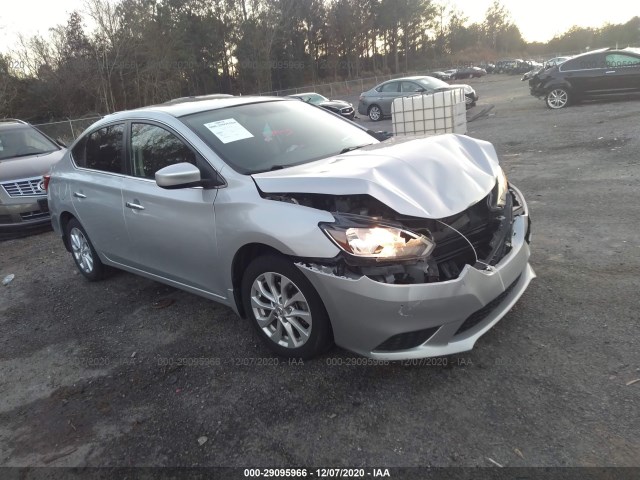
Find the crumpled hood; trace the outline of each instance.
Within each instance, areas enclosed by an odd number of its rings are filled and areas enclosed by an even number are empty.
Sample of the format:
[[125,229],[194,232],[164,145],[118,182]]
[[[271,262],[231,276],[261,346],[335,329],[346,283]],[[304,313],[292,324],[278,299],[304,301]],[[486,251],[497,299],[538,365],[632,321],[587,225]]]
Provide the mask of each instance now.
[[488,142],[474,139],[463,135],[447,134],[425,138],[411,139],[395,137],[388,141],[343,154],[306,164],[279,170],[251,175],[261,191],[268,193],[311,193],[341,195],[368,194],[403,215],[428,218],[443,218],[459,213],[484,198],[494,188],[500,167],[494,147]]
[[62,149],[45,154],[26,156],[0,160],[0,182],[25,179],[42,176],[49,173],[50,168],[62,158],[66,152],[66,149]]

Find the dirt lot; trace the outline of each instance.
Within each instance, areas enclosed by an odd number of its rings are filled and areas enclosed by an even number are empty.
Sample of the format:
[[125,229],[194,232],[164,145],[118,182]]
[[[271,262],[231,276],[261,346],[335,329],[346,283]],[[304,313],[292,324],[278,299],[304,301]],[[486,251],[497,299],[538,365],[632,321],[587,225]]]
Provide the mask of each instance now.
[[[538,276],[513,310],[468,353],[417,366],[398,363],[385,366],[362,365],[362,359],[337,348],[317,360],[295,364],[273,357],[259,342],[248,322],[210,301],[120,271],[101,283],[88,283],[76,272],[70,256],[52,232],[0,243],[0,279],[11,272],[16,278],[0,291],[0,465],[11,466],[384,466],[493,466],[492,460],[506,466],[638,466],[640,457],[640,381],[640,357],[638,293],[640,289],[640,177],[640,99],[623,102],[587,103],[560,111],[550,111],[515,77],[495,76],[471,81],[482,98],[471,114],[493,105],[489,112],[469,124],[469,135],[494,142],[509,178],[527,196],[533,220],[532,263]],[[388,123],[362,122],[380,129],[390,128]]]

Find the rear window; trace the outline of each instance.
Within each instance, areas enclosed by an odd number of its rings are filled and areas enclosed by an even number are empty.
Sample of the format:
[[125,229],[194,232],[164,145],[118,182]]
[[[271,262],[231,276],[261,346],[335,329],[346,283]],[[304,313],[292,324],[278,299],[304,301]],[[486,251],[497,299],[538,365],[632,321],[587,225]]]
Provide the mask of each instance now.
[[116,173],[124,173],[123,148],[124,124],[117,124],[104,127],[88,134],[75,145],[72,150],[72,155],[76,164],[81,167],[105,172]]

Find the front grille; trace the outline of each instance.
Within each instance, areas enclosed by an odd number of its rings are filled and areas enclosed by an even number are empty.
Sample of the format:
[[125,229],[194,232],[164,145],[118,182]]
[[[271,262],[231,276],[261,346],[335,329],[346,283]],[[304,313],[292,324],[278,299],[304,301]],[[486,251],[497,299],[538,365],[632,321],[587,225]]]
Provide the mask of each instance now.
[[439,327],[434,327],[422,330],[403,333],[395,335],[389,338],[377,347],[373,351],[387,352],[407,350],[418,346],[424,343],[435,334]]
[[477,260],[483,264],[496,265],[511,249],[510,239],[512,235],[513,213],[513,198],[509,194],[506,205],[503,209],[495,210],[490,209],[491,194],[459,214],[438,220],[428,220],[404,217],[401,223],[408,229],[432,238],[436,245],[432,255],[437,271],[433,270],[432,274],[436,274],[440,282],[457,278],[466,265],[475,265]]
[[481,322],[503,302],[505,298],[509,295],[520,279],[519,275],[514,282],[507,287],[507,289],[486,305],[469,316],[456,332],[455,335],[458,335],[471,329]]
[[38,196],[47,196],[46,191],[42,187],[43,177],[36,177],[27,179],[8,182],[4,182],[1,184],[7,194],[11,197]]

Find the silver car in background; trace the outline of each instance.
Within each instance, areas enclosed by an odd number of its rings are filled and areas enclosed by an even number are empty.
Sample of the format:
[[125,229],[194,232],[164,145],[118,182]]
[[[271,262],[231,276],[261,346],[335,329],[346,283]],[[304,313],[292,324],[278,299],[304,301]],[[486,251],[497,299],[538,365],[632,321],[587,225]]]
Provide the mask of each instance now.
[[59,161],[67,150],[26,122],[15,119],[0,119],[0,236],[11,236],[50,226],[50,220],[45,187],[43,176],[48,173],[52,165]]
[[534,275],[529,263],[529,216],[523,196],[506,178],[490,143],[456,135],[379,142],[365,129],[335,115],[296,100],[256,97],[237,97],[150,107],[109,115],[86,130],[52,172],[48,191],[53,225],[83,276],[92,281],[102,278],[107,266],[123,269],[223,303],[252,322],[263,341],[277,354],[308,359],[325,351],[332,343],[371,358],[394,360],[450,354],[471,349],[478,338],[502,318],[524,292]]
[[468,109],[475,105],[479,97],[475,91],[471,86],[464,84],[449,84],[436,78],[428,76],[412,76],[386,81],[367,91],[362,93],[359,98],[358,111],[359,115],[366,115],[373,121],[380,121],[386,116],[391,115],[391,107],[394,100],[398,98],[423,94],[428,94],[460,88],[464,90],[466,105]]

